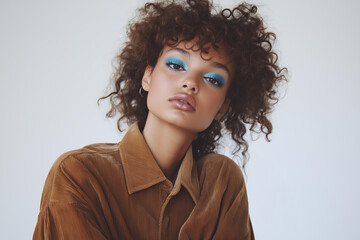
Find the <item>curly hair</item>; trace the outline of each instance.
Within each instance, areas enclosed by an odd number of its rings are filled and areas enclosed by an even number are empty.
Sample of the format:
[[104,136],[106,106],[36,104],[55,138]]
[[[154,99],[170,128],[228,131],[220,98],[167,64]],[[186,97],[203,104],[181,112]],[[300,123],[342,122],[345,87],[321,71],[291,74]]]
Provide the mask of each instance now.
[[246,153],[248,149],[248,144],[244,137],[247,130],[264,133],[267,140],[272,130],[272,125],[268,117],[272,110],[273,106],[278,100],[277,95],[279,83],[286,79],[284,72],[285,68],[280,68],[277,63],[278,57],[272,48],[276,35],[272,32],[267,32],[262,19],[257,13],[257,6],[243,3],[232,9],[216,10],[211,2],[207,0],[190,0],[184,1],[168,0],[151,3],[146,3],[144,7],[139,9],[137,17],[130,21],[127,31],[128,39],[120,53],[116,58],[117,64],[112,80],[112,89],[110,93],[98,100],[109,98],[112,107],[105,116],[114,117],[117,113],[121,114],[117,122],[119,131],[123,131],[120,126],[123,121],[131,124],[138,120],[140,130],[144,127],[148,111],[146,97],[141,97],[138,92],[140,88],[144,71],[147,66],[155,67],[164,46],[175,46],[181,42],[196,40],[196,51],[207,54],[210,48],[217,50],[220,46],[225,50],[234,65],[234,75],[227,96],[231,101],[227,112],[223,118],[218,121],[214,120],[207,129],[199,133],[192,143],[194,158],[197,159],[208,153],[214,152],[218,144],[218,140],[225,134],[230,134],[236,145],[233,154],[241,150],[244,159],[243,168],[246,163]]

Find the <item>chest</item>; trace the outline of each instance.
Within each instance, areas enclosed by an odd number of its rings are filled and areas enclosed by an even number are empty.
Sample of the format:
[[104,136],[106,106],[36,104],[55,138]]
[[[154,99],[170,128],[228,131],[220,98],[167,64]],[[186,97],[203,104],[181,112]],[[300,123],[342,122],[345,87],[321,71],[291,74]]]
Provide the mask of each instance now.
[[182,186],[174,190],[169,182],[165,181],[143,190],[130,194],[123,190],[124,188],[120,187],[118,192],[112,194],[108,194],[107,199],[100,207],[103,213],[103,229],[107,228],[105,235],[112,239],[178,239],[179,232],[191,213],[195,205],[189,193]]

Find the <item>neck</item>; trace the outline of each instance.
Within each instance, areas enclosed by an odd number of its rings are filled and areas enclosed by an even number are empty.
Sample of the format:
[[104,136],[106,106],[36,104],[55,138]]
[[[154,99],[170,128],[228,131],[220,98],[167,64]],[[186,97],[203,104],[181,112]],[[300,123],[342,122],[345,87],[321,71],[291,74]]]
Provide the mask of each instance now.
[[171,180],[176,176],[178,168],[180,165],[184,156],[193,140],[196,135],[195,133],[187,131],[172,124],[162,121],[158,118],[149,112],[143,131],[143,135],[145,140],[149,147],[156,161],[166,177]]

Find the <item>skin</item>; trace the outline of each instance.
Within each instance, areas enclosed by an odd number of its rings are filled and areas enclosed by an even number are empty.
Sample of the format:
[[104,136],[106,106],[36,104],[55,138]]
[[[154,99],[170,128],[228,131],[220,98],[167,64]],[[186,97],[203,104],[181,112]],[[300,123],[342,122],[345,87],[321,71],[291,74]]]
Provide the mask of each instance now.
[[[142,81],[142,86],[145,91],[148,91],[147,102],[149,112],[143,132],[143,135],[155,159],[167,178],[173,181],[176,177],[177,171],[186,152],[192,142],[198,133],[206,129],[210,125],[213,120],[219,120],[227,111],[230,101],[226,96],[227,91],[230,85],[232,70],[229,60],[221,50],[216,51],[211,48],[208,54],[202,55],[207,59],[211,56],[210,60],[205,60],[201,57],[200,52],[189,49],[195,42],[179,43],[176,47],[165,46],[154,68],[148,66],[145,71]],[[195,104],[191,107],[187,104],[180,102],[176,97],[179,96],[187,96],[193,99]],[[217,86],[219,79],[224,81],[222,86]],[[216,75],[216,79],[212,78]]]

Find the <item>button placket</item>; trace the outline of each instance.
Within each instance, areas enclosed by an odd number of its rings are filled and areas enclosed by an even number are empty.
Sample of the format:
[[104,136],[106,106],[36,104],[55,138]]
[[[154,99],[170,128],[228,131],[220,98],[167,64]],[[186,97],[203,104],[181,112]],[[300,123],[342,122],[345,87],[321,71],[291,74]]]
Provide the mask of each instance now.
[[169,190],[170,188],[169,194],[166,199],[163,205],[162,206],[159,219],[159,232],[158,234],[159,240],[163,239],[164,232],[163,234],[163,232],[165,227],[169,224],[169,220],[170,220],[168,216],[166,216],[166,209],[172,197],[179,193],[180,189],[180,187],[176,188],[176,189],[172,187],[172,183],[170,182],[166,182],[167,190]]

